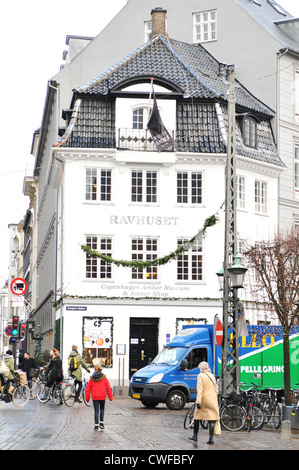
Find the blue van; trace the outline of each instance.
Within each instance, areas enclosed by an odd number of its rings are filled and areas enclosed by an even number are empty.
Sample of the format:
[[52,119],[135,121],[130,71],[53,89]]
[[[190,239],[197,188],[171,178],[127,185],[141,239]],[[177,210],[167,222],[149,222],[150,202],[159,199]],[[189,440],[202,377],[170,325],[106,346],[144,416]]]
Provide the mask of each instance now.
[[218,377],[218,371],[221,355],[221,346],[218,346],[215,341],[215,329],[214,325],[184,325],[182,330],[173,339],[155,358],[149,365],[137,371],[132,377],[129,389],[129,395],[134,399],[140,400],[144,406],[153,408],[160,403],[166,403],[167,407],[172,410],[179,410],[184,408],[185,404],[196,399],[197,380],[197,376],[199,372],[198,364],[203,361],[208,362],[211,370]]

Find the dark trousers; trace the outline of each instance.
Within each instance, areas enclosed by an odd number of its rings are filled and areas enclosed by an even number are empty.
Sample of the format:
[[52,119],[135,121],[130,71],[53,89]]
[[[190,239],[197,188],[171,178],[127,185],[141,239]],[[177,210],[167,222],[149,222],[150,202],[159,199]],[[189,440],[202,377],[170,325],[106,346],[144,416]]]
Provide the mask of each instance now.
[[100,422],[103,422],[104,420],[104,414],[105,404],[105,400],[93,400],[94,412],[94,418],[95,424],[99,424],[99,413],[100,415]]
[[82,381],[80,381],[76,379],[75,378],[74,384],[75,382],[75,394],[76,398],[79,398],[81,392],[82,386]]

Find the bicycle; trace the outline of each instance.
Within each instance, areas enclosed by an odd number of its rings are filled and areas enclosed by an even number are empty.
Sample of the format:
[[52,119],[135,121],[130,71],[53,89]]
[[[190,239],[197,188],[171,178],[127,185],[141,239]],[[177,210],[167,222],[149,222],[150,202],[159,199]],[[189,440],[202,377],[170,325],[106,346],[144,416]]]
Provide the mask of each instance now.
[[28,386],[30,391],[30,395],[29,399],[31,400],[37,398],[37,392],[39,388],[39,385],[46,381],[46,375],[43,374],[40,369],[31,369],[29,373],[29,377],[27,383]]
[[263,411],[259,402],[258,396],[250,391],[245,393],[244,401],[242,403],[246,412],[246,419],[247,429],[249,433],[253,429],[261,429],[263,425],[264,421],[264,416]]
[[58,381],[57,379],[49,388],[44,382],[41,383],[37,392],[37,396],[38,400],[42,403],[47,403],[50,399],[54,399],[53,400],[56,405],[61,404],[62,404],[62,384],[59,379]]
[[263,408],[264,418],[264,423],[271,423],[271,421],[274,425],[275,429],[279,429],[281,425],[281,411],[277,398],[277,390],[273,389],[269,389],[268,395],[263,395],[261,399],[262,404]]
[[227,430],[234,432],[239,431],[244,428],[246,421],[246,412],[243,406],[241,406],[241,397],[235,393],[230,395],[219,395],[219,416],[221,425]]
[[[75,390],[76,385],[74,379],[70,377],[68,380],[71,382],[66,385],[66,386],[63,391],[63,400],[66,405],[66,406],[71,407],[74,405],[76,396],[76,388]],[[83,377],[82,384],[82,388],[80,393],[79,398],[84,401],[85,405],[89,407],[92,405],[92,400],[91,395],[88,403],[85,397],[85,393],[87,384],[85,377]]]
[[[289,391],[291,392],[291,396],[292,406],[291,415],[295,415],[297,410],[299,409],[299,390],[297,389]],[[299,384],[295,384],[298,385],[299,385]]]
[[3,404],[12,402],[17,407],[22,407],[28,402],[29,398],[29,394],[30,394],[28,386],[20,383],[20,379],[19,376],[16,376],[16,385],[9,385],[10,381],[5,378],[3,374],[0,374],[0,409],[5,405]]
[[[196,403],[194,403],[189,409],[186,414],[184,420],[184,428],[187,429],[193,429],[194,425],[194,418]],[[204,420],[200,420],[201,427],[204,429],[207,429],[208,427],[208,421]]]

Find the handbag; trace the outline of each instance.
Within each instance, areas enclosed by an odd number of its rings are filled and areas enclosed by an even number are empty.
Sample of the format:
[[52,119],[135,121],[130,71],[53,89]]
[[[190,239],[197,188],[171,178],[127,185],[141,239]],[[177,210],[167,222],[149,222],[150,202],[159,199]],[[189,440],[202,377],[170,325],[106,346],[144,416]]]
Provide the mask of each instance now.
[[221,431],[220,420],[218,420],[215,422],[214,433],[217,436],[221,435]]

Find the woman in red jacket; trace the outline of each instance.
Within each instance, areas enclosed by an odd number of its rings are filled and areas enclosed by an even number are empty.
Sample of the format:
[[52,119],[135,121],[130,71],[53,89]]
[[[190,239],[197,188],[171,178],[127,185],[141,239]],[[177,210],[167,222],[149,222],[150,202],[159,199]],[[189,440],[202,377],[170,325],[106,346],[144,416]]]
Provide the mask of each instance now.
[[[91,395],[93,402],[94,410],[95,430],[99,429],[99,423],[100,425],[100,429],[104,429],[104,417],[105,401],[107,394],[111,402],[113,399],[112,390],[109,382],[105,375],[102,372],[102,367],[99,365],[95,365],[95,371],[91,377],[87,385],[86,390],[86,400],[89,401]],[[99,412],[100,414],[100,424],[99,421]]]

